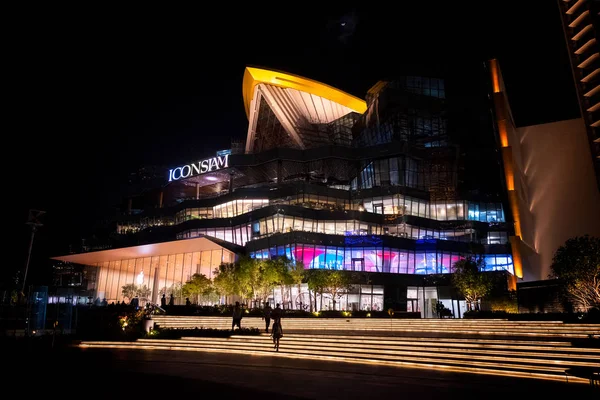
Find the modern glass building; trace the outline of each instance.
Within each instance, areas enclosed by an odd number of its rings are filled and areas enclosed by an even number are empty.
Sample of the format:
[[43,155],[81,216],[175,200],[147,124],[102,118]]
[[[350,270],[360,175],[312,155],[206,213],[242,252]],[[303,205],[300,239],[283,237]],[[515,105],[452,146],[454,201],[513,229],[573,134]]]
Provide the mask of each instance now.
[[[459,317],[464,304],[446,287],[455,262],[474,252],[483,256],[488,270],[505,276],[506,287],[513,287],[521,267],[515,261],[509,240],[515,233],[505,193],[473,190],[463,184],[471,171],[465,167],[465,149],[457,138],[462,126],[453,120],[452,91],[441,78],[404,76],[395,80],[378,82],[367,92],[366,101],[324,84],[288,73],[247,67],[243,79],[243,100],[249,124],[245,145],[208,155],[164,171],[163,183],[129,199],[123,213],[114,219],[113,235],[96,249],[55,259],[90,266],[89,289],[95,298],[106,298],[108,302],[123,300],[122,286],[132,283],[144,288],[145,298],[155,300],[163,293],[173,293],[182,303],[180,287],[196,272],[211,277],[219,263],[234,261],[241,253],[257,258],[286,257],[303,263],[305,268],[362,271],[370,275],[372,285],[363,285],[339,303],[348,309],[382,309],[392,303],[396,309],[421,312],[431,317],[430,300],[440,300]],[[303,297],[302,288],[293,290],[286,306],[294,309]],[[494,136],[492,120],[488,126],[475,134]],[[487,179],[500,181],[501,169]],[[140,207],[151,199],[154,207]],[[484,106],[490,116],[491,103]]]

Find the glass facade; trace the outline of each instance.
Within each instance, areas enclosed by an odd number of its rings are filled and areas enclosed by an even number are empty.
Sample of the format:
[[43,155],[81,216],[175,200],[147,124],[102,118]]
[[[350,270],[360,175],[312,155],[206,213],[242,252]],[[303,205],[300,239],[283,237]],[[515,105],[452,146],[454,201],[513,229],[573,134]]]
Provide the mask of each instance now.
[[230,263],[234,261],[235,255],[231,251],[224,249],[186,253],[170,254],[150,257],[118,260],[96,264],[98,271],[96,281],[96,288],[97,298],[101,300],[106,299],[108,303],[120,301],[130,302],[132,297],[138,297],[142,306],[147,300],[156,303],[163,293],[168,298],[172,292],[175,298],[175,304],[185,304],[185,299],[182,294],[181,287],[189,280],[193,274],[200,273],[211,278],[215,269],[222,263]]
[[451,165],[443,166],[429,162],[408,157],[393,157],[384,159],[371,161],[363,168],[358,177],[352,180],[351,187],[354,190],[386,186],[403,186],[423,190],[428,190],[438,182],[444,182],[445,185],[454,186],[456,183],[456,172]]
[[194,219],[201,219],[224,218],[237,216],[268,205],[270,201],[267,199],[246,199],[242,200],[235,200],[231,201],[211,207],[187,208],[176,213],[175,219],[177,224],[183,222]]
[[[443,230],[415,226],[405,223],[383,224],[368,223],[356,220],[321,220],[285,215],[275,215],[244,224],[231,227],[203,228],[189,229],[177,234],[177,239],[185,239],[198,237],[203,235],[213,237],[243,246],[249,241],[271,236],[275,234],[297,231],[310,232],[344,236],[385,235],[415,239],[432,239],[449,240],[461,242],[476,242],[477,236],[475,229],[468,227],[461,227]],[[488,238],[484,241],[488,244]]]
[[[151,194],[160,199],[158,207],[132,216],[131,211],[117,222],[116,232],[124,236],[141,232],[146,243],[207,236],[247,248],[239,251],[257,258],[285,257],[302,262],[308,269],[333,269],[394,274],[450,274],[455,263],[470,253],[465,243],[475,244],[484,255],[486,270],[515,272],[508,242],[513,230],[498,195],[489,196],[482,188],[465,186],[465,154],[472,149],[464,143],[454,143],[465,126],[448,112],[445,81],[434,77],[405,76],[390,82],[379,82],[367,92],[364,114],[331,108],[335,114],[318,116],[328,108],[309,107],[300,127],[281,120],[284,100],[280,88],[259,87],[249,134],[252,139],[245,154],[232,154],[228,171],[209,172],[201,179],[172,182]],[[132,293],[124,293],[123,286],[134,285],[143,298],[155,301],[162,293],[174,293],[177,303],[181,302],[181,287],[196,271],[210,277],[219,263],[234,261],[234,254],[226,249],[113,261],[102,264],[96,279],[97,293],[109,301],[120,301]],[[343,309],[377,309],[382,306],[383,289],[358,286],[343,301]],[[409,307],[430,312],[430,300],[438,299],[433,287],[415,294]],[[281,293],[279,300],[293,302],[303,295],[301,288],[289,289],[289,294]],[[302,145],[289,133],[293,128]],[[119,238],[130,244],[130,238]]]
[[[301,261],[306,269],[330,269],[367,272],[376,272],[400,274],[440,274],[453,273],[453,264],[464,258],[466,254],[462,253],[434,250],[406,250],[383,247],[345,247],[295,243],[282,246],[276,246],[250,253],[251,257],[265,259],[285,256],[294,261]],[[511,254],[487,254],[484,259],[486,271],[505,270],[514,274],[512,258]]]
[[[191,220],[203,220],[234,217],[274,205],[292,205],[314,210],[343,211],[360,211],[391,216],[415,216],[440,221],[477,221],[492,224],[505,223],[505,218],[502,204],[498,202],[492,203],[459,200],[445,201],[430,201],[412,196],[397,194],[375,197],[351,198],[347,195],[342,197],[344,191],[340,190],[340,196],[330,196],[306,193],[296,194],[291,196],[270,198],[239,199],[226,202],[210,207],[195,207],[185,208],[175,213],[174,217],[154,218],[142,218],[136,223],[120,223],[116,231],[122,234],[136,232],[147,227],[178,224]],[[497,232],[487,240],[483,237],[476,237],[472,228],[448,231],[434,231],[426,232],[425,228],[412,227],[408,225],[379,224],[379,228],[372,228],[371,232],[379,232],[417,239],[430,238],[464,241],[481,241],[486,244],[507,243],[507,235],[502,232]],[[262,236],[285,231],[277,228],[271,229],[261,229],[259,234],[249,235],[240,231],[243,227],[216,228],[214,236],[205,230],[193,231],[182,231],[177,234],[177,238],[186,238],[204,234],[235,243],[243,246],[251,237]],[[314,222],[292,229],[308,231],[321,232],[318,224],[326,224],[326,221]],[[351,221],[352,226],[342,231],[337,230],[336,234],[345,234],[344,231],[361,232],[362,227],[354,227],[355,223]],[[381,180],[380,175],[373,175],[373,180]],[[296,221],[290,226],[300,226],[300,222]],[[333,229],[327,228],[333,235]]]
[[[283,309],[298,309],[310,311],[310,304],[312,304],[315,310],[334,310],[333,299],[328,294],[316,295],[308,290],[308,284],[300,284],[287,287],[274,289],[272,295],[267,299],[272,306],[276,304],[281,304]],[[336,300],[335,309],[342,311],[380,311],[384,310],[383,306],[384,298],[384,288],[380,285],[352,285],[351,289]]]

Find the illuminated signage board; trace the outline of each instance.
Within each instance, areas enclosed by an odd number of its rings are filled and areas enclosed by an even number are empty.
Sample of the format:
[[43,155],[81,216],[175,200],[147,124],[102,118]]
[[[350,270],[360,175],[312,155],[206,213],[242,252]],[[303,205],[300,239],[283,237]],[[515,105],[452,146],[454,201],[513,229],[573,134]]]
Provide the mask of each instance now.
[[182,166],[169,170],[169,182],[187,178],[194,176],[199,175],[229,167],[228,164],[228,160],[229,154],[210,158],[193,163]]

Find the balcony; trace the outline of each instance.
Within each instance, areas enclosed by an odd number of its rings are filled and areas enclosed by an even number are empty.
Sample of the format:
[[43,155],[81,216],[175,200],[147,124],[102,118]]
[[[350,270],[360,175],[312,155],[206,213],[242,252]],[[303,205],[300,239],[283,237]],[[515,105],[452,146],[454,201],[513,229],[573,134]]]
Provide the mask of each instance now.
[[598,85],[591,90],[584,94],[585,95],[583,96],[588,98],[593,96],[600,92],[600,85]]
[[588,40],[584,45],[583,45],[576,50],[575,53],[575,54],[579,55],[583,54],[587,51],[589,50],[597,43],[595,38]]
[[597,68],[589,74],[585,76],[585,77],[581,79],[581,82],[586,83],[590,82],[593,79],[597,77],[597,76],[600,72],[600,68]]
[[598,53],[594,53],[576,67],[583,69],[589,67],[594,61],[600,57],[600,54]]
[[580,39],[582,37],[589,32],[593,30],[593,28],[592,24],[589,24],[582,29],[570,39],[573,41],[576,41]]
[[[566,12],[567,15],[572,15],[577,12],[577,10],[587,1],[585,0],[579,0],[569,8]],[[587,13],[589,13],[590,12],[586,11],[582,14],[582,16]]]

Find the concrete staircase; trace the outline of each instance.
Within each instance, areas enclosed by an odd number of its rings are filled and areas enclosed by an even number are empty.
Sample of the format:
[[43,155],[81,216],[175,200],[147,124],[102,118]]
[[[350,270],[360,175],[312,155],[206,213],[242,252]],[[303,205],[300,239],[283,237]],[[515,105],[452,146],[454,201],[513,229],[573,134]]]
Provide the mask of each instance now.
[[[571,339],[599,333],[600,325],[586,324],[564,324],[560,322],[521,322],[494,320],[391,320],[365,319],[314,319],[290,318],[283,320],[285,336],[281,339],[280,350],[275,353],[271,338],[266,333],[256,336],[234,335],[229,338],[189,337],[174,340],[158,339],[141,339],[135,342],[111,342],[89,341],[79,344],[85,348],[111,348],[231,353],[381,365],[444,370],[448,371],[566,381],[565,370],[574,367],[600,367],[600,348],[573,347]],[[231,319],[224,317],[158,317],[155,321],[163,327],[197,327],[231,329]],[[264,322],[259,318],[244,318],[242,326],[263,328]],[[568,376],[569,381],[588,383],[586,379]],[[404,332],[404,336],[394,336],[390,329]],[[435,337],[423,337],[423,333],[439,334]],[[318,330],[319,334],[309,333]]]
[[[370,318],[283,318],[282,324],[286,332],[318,331],[363,331],[393,333],[420,333],[435,334],[468,335],[521,336],[527,337],[566,338],[585,338],[592,334],[596,335],[600,334],[600,324],[568,324],[558,321],[512,321],[492,319],[488,320],[448,319],[392,319]],[[198,328],[231,329],[231,317],[171,316],[154,316],[154,323],[163,328]],[[264,329],[264,321],[258,317],[245,317],[242,321],[242,327]]]

